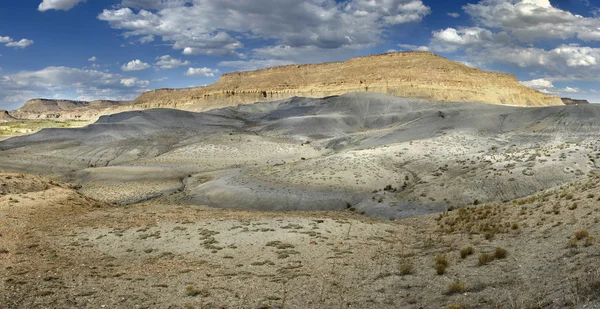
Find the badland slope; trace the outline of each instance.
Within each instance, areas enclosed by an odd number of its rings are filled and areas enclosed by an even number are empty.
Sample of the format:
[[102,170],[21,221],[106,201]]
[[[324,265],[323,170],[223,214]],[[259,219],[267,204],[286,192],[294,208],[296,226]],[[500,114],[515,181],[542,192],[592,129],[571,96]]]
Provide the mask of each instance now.
[[0,122],[6,122],[13,121],[16,119],[10,115],[6,110],[0,110]]
[[162,89],[146,92],[132,102],[110,102],[110,104],[96,104],[84,102],[76,102],[44,100],[36,100],[30,101],[16,113],[19,117],[28,118],[46,117],[92,119],[99,116],[127,110],[140,110],[154,108],[172,108],[193,111],[202,111],[229,106],[259,102],[280,100],[298,96],[317,98],[356,92],[376,92],[411,98],[417,98],[443,102],[471,102],[521,106],[541,106],[564,105],[560,98],[543,94],[520,84],[513,75],[484,71],[455,62],[428,52],[399,52],[355,58],[342,62],[283,66],[253,71],[228,73],[221,76],[220,80],[213,84],[201,87],[181,89]]

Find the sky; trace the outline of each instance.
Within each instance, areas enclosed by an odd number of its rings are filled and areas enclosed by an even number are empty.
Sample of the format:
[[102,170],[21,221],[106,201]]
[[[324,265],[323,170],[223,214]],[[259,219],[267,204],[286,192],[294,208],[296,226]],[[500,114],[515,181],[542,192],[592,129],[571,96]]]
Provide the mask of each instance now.
[[32,98],[57,98],[77,100],[111,99],[116,100],[132,100],[144,91],[160,88],[176,88],[200,86],[215,82],[225,72],[256,69],[278,65],[340,61],[359,56],[396,51],[429,51],[476,68],[514,74],[522,84],[549,94],[600,102],[600,0],[294,0],[0,0],[0,109],[16,109]]

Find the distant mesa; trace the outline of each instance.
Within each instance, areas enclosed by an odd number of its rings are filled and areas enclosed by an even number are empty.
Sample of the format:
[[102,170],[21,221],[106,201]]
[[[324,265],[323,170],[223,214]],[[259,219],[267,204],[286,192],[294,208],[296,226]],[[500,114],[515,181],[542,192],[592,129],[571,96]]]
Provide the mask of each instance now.
[[131,105],[131,102],[121,101],[111,101],[107,100],[87,101],[59,100],[47,99],[31,99],[25,103],[25,105],[12,113],[15,117],[26,119],[45,118],[74,118],[93,119],[105,114],[107,111],[116,110],[116,108]]
[[580,100],[568,98],[561,98],[562,102],[566,105],[574,105],[587,104],[591,104],[586,100]]
[[559,97],[546,95],[540,92],[521,85],[513,75],[484,71],[455,62],[428,52],[398,52],[354,58],[346,61],[317,64],[279,66],[260,70],[223,74],[218,82],[207,86],[183,89],[162,89],[146,92],[136,99],[128,102],[97,101],[91,102],[37,99],[29,101],[13,115],[23,118],[70,118],[93,119],[103,115],[129,110],[140,110],[154,108],[171,108],[192,111],[201,111],[228,106],[286,99],[292,97],[307,97],[318,98],[355,92],[377,92],[403,97],[424,99],[443,102],[472,102],[520,106],[539,106],[564,105]]
[[8,111],[4,110],[0,110],[0,122],[6,122],[15,121],[16,119],[9,114]]

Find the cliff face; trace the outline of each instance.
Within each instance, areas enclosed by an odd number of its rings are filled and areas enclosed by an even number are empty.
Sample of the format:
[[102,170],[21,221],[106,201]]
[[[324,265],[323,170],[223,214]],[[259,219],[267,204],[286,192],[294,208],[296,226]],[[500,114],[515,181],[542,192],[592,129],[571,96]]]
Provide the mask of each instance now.
[[586,100],[580,100],[568,98],[562,98],[562,102],[566,105],[574,105],[587,104],[591,104]]
[[[234,105],[283,99],[295,96],[314,97],[322,97],[353,92],[380,92],[400,96],[450,102],[476,102],[509,105],[534,106],[563,105],[560,98],[546,95],[521,85],[514,76],[475,69],[427,52],[392,53],[356,58],[343,62],[303,65],[293,65],[277,67],[254,71],[224,74],[219,81],[209,86],[184,89],[161,89],[144,93],[131,103],[122,102],[102,110],[96,110],[98,114],[135,109],[162,108],[172,108],[199,111]],[[78,114],[85,110],[81,108],[81,112],[61,110],[61,117],[84,116]],[[26,106],[18,111],[30,114],[37,111]]]

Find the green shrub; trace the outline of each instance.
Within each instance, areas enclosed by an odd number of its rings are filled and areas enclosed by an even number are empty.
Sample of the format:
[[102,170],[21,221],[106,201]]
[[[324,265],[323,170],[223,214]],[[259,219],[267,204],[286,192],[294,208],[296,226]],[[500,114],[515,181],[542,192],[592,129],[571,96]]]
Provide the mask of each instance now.
[[488,264],[493,261],[494,257],[491,255],[487,253],[481,253],[479,257],[479,266],[487,265]]
[[459,282],[452,282],[448,287],[446,294],[449,295],[461,293],[465,292],[466,289],[465,288],[464,284],[463,284]]
[[443,275],[445,272],[446,266],[442,264],[437,264],[435,265],[436,271],[436,273],[439,275]]
[[413,266],[409,264],[403,263],[405,264],[401,264],[399,268],[400,268],[400,274],[403,275],[408,275],[413,273]]
[[443,254],[439,254],[441,255],[437,255],[435,260],[435,264],[440,264],[445,266],[446,268],[448,265],[448,263],[447,256]]
[[474,253],[474,249],[471,247],[466,247],[468,248],[463,248],[460,252],[461,258],[465,259],[468,256],[473,254]]
[[507,250],[503,248],[498,247],[495,249],[494,258],[498,259],[502,259],[506,258],[507,254]]

